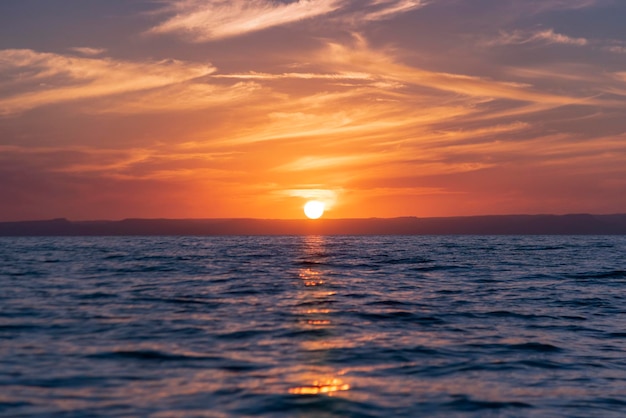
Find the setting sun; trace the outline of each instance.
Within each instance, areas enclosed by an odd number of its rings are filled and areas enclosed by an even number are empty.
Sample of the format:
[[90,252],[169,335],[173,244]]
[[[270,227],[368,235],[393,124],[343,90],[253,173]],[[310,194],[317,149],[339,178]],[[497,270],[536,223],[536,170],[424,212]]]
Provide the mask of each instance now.
[[310,219],[316,219],[320,218],[323,214],[325,209],[325,204],[319,201],[312,200],[307,202],[304,206],[304,212],[306,216]]

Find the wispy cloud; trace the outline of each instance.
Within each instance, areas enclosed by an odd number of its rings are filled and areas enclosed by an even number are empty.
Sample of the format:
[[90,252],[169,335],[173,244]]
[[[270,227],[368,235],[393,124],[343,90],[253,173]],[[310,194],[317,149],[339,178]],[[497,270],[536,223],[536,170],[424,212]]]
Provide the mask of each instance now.
[[364,19],[371,21],[387,19],[391,18],[399,14],[408,12],[425,6],[427,3],[422,0],[375,0],[370,3],[373,6],[378,8],[372,12],[368,12],[364,15]]
[[604,50],[612,53],[619,54],[626,54],[626,45],[609,45],[602,48],[604,49]]
[[199,82],[184,82],[149,90],[134,92],[124,95],[123,98],[115,97],[103,99],[89,111],[96,113],[139,114],[145,113],[176,112],[210,108],[217,106],[233,106],[245,102],[249,105],[258,100],[266,100],[274,96],[273,92],[253,82],[238,82],[232,85],[216,85]]
[[107,51],[103,48],[80,47],[73,47],[68,49],[70,49],[70,50],[86,56],[95,56],[103,54]]
[[[383,149],[419,142],[422,153],[427,145],[446,146],[456,142],[507,134],[528,129],[533,116],[565,106],[612,106],[617,104],[599,96],[603,91],[594,84],[578,89],[552,89],[553,77],[558,76],[558,69],[513,68],[501,73],[504,80],[432,71],[405,64],[385,50],[372,49],[363,38],[357,38],[354,43],[344,44],[329,42],[326,48],[309,56],[317,72],[285,73],[252,72],[214,75],[209,78],[238,80],[257,83],[268,93],[274,92],[273,99],[265,102],[262,109],[263,117],[256,122],[253,129],[239,129],[219,138],[212,135],[211,145],[215,147],[240,147],[263,142],[269,147],[298,142],[302,145],[301,152],[316,156],[309,147],[316,143],[331,154],[317,157],[275,162],[274,167],[296,171],[316,170],[325,166],[346,167],[363,162],[368,164],[378,159],[364,159],[362,154],[379,153],[380,159],[390,161],[393,154],[380,154]],[[566,70],[575,87],[580,84],[589,68],[572,67]],[[361,151],[358,158],[342,158],[341,145],[359,144]],[[474,128],[455,131],[436,126],[473,124]],[[289,83],[291,90],[284,90],[281,82]],[[277,91],[290,91],[281,96]],[[340,81],[351,82],[344,86]]]
[[273,27],[287,24],[330,13],[338,9],[344,1],[340,0],[301,0],[287,3],[265,0],[170,0],[168,9],[176,15],[150,30],[151,33],[173,33],[182,35],[195,42],[202,42],[237,36]]
[[587,8],[595,6],[602,2],[606,2],[608,0],[528,0],[524,2],[521,2],[514,0],[520,7],[524,7],[528,8],[536,13],[541,13],[556,10],[574,10]]
[[50,173],[62,173],[89,176],[110,177],[120,179],[164,179],[181,180],[191,177],[198,178],[198,173],[210,171],[213,176],[221,172],[223,177],[228,173],[233,173],[226,166],[233,153],[224,153],[196,152],[192,150],[186,150],[181,147],[163,144],[159,146],[154,144],[149,148],[94,148],[86,146],[44,147],[0,146],[0,165],[9,161],[29,161],[30,168],[35,171],[44,171]]
[[340,189],[323,189],[319,188],[319,185],[310,185],[307,187],[303,184],[303,188],[293,189],[286,189],[274,190],[273,194],[279,197],[290,197],[304,199],[308,200],[313,199],[323,202],[325,205],[327,210],[331,210],[344,190]]
[[308,156],[299,158],[276,169],[280,171],[302,171],[325,170],[337,167],[344,167],[352,165],[361,165],[370,161],[376,160],[380,158],[380,155],[372,154],[368,155],[333,156]]
[[330,73],[281,73],[275,74],[269,73],[249,72],[251,73],[233,74],[221,74],[213,75],[212,78],[242,79],[251,80],[267,80],[290,79],[301,79],[310,80],[314,79],[333,80],[372,80],[372,75],[366,73],[352,72]]
[[313,18],[335,14],[337,24],[348,21],[359,27],[369,22],[390,19],[398,15],[424,7],[428,2],[424,0],[302,0],[284,2],[272,0],[164,0],[167,5],[161,12],[171,16],[147,32],[154,34],[175,34],[194,42],[208,42],[242,35]]
[[592,98],[558,94],[537,90],[528,85],[515,82],[494,80],[489,78],[450,73],[430,71],[396,62],[394,58],[384,53],[370,48],[363,39],[359,39],[356,45],[351,47],[337,43],[329,43],[326,51],[320,56],[320,60],[325,60],[337,68],[346,71],[353,71],[374,74],[382,78],[407,84],[476,97],[487,97],[517,101],[548,103],[557,106],[571,104],[592,104],[596,101]]
[[499,38],[488,42],[489,45],[518,45],[536,43],[584,46],[590,43],[588,39],[571,37],[563,34],[557,33],[552,29],[544,29],[546,30],[531,31],[523,31],[519,30],[510,32],[501,32]]
[[50,104],[90,98],[102,97],[163,87],[181,83],[213,73],[216,68],[210,65],[194,64],[173,60],[153,62],[133,62],[116,60],[108,58],[86,58],[39,52],[26,49],[15,49],[11,50],[0,50],[0,78],[5,80],[0,85],[3,94],[0,100],[0,115],[12,114]]
[[598,74],[597,69],[592,65],[587,64],[565,63],[558,63],[546,65],[548,64],[523,67],[515,67],[507,68],[506,72],[509,76],[517,78],[549,81],[554,82],[555,80],[568,81],[579,84],[584,82],[587,86],[601,82],[607,82],[605,74]]

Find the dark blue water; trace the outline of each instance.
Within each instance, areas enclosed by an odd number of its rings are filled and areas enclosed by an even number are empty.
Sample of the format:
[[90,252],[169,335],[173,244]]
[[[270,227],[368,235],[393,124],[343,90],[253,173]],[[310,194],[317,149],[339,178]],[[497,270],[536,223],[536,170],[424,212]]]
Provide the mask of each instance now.
[[166,417],[193,416],[359,417],[394,416],[557,417],[626,416],[626,237],[244,237],[0,238],[0,416],[143,416]]

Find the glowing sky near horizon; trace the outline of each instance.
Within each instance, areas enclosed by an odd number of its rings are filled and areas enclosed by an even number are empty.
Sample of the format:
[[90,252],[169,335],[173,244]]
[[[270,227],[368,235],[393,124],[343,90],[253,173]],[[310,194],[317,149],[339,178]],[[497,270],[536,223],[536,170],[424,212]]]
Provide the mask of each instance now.
[[302,206],[308,199],[325,202],[328,218],[540,213],[618,213],[626,209],[626,2],[619,0],[134,0],[1,0],[0,5],[0,221],[64,217],[76,219],[256,217],[261,218],[302,218]]

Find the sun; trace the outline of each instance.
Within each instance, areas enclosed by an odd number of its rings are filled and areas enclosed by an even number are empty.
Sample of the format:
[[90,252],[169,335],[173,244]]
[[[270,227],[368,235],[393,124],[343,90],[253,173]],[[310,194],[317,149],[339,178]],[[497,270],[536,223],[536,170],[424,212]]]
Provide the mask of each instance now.
[[310,219],[316,219],[320,218],[323,214],[325,209],[325,204],[322,202],[313,200],[307,202],[304,206],[304,212],[306,216]]

